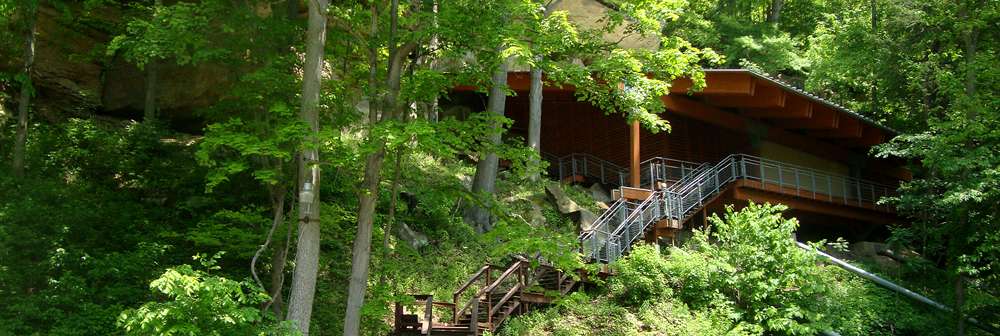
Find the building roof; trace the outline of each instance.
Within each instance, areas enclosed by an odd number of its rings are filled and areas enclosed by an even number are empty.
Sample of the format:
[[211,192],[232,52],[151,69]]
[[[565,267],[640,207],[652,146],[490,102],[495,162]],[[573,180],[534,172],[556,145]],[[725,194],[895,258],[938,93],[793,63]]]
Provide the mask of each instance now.
[[810,100],[851,116],[864,122],[870,126],[876,127],[894,134],[898,134],[899,132],[872,119],[837,103],[806,91],[796,86],[761,72],[756,71],[749,69],[739,68],[737,69],[703,69],[707,73],[711,73],[715,72],[720,73],[727,72],[748,73],[755,78],[769,82],[779,86],[788,91]]

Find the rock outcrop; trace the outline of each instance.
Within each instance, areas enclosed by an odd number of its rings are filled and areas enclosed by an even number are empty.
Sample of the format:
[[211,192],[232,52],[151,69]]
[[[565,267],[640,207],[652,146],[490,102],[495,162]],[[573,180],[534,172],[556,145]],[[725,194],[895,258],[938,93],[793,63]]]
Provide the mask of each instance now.
[[[36,92],[32,105],[37,118],[55,122],[70,117],[81,117],[100,115],[126,119],[139,119],[142,115],[145,87],[144,72],[118,55],[105,55],[105,46],[114,37],[101,27],[70,21],[61,11],[43,5],[39,10],[37,19],[36,48],[32,77]],[[204,64],[193,66],[180,66],[166,60],[160,67],[157,100],[160,116],[182,128],[200,129],[200,125],[181,125],[194,119],[194,111],[217,102],[238,76],[238,72],[220,65]],[[14,60],[0,63],[0,72],[19,73],[23,55],[19,52],[10,55]],[[103,20],[113,22],[122,18],[117,8],[109,6],[99,10]]]
[[556,183],[550,183],[545,186],[546,193],[555,205],[558,211],[562,214],[570,216],[577,224],[580,230],[583,231],[590,229],[598,216],[592,211],[580,206],[574,201],[568,197],[560,184]]

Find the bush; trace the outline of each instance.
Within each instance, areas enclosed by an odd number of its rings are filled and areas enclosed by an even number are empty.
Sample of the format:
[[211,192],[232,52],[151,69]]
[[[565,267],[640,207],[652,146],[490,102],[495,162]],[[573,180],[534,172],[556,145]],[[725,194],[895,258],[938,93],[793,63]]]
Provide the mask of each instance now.
[[[168,270],[150,284],[150,288],[170,299],[163,302],[148,302],[136,309],[129,309],[121,313],[117,321],[127,335],[229,335],[290,334],[290,324],[270,325],[264,322],[265,317],[257,305],[268,300],[268,295],[248,282],[239,282],[223,277],[210,275],[207,271],[196,270],[189,265],[182,265]],[[217,254],[212,259],[203,259],[202,264],[209,270],[218,269],[215,262],[221,254]]]
[[618,302],[628,306],[637,306],[671,296],[673,292],[670,287],[663,285],[669,282],[669,266],[666,259],[661,258],[655,249],[647,245],[639,245],[623,261],[613,265],[614,276],[608,279],[608,287],[611,294]]

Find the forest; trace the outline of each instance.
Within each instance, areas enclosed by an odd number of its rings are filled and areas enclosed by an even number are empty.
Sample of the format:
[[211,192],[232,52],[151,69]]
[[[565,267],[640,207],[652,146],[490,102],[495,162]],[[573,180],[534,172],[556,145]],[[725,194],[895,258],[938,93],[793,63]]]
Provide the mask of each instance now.
[[[545,291],[546,305],[524,305],[501,324],[473,334],[516,335],[1000,335],[1000,0],[0,0],[0,335],[401,335],[399,306],[439,319],[429,325],[461,320],[458,288],[485,265],[522,265],[531,272],[553,271],[574,290]],[[875,242],[855,242],[832,236],[800,249],[792,238],[803,224],[785,204],[755,203],[733,206],[686,227],[686,240],[674,244],[638,243],[624,257],[604,265],[582,253],[579,237],[586,221],[608,209],[610,189],[554,176],[556,162],[546,157],[542,120],[551,88],[574,88],[573,100],[594,106],[625,129],[632,123],[653,135],[674,131],[662,99],[679,79],[690,80],[692,95],[706,88],[706,69],[746,69],[835,103],[896,134],[857,158],[900,161],[911,176],[877,204],[894,207],[899,219],[883,226]],[[837,267],[815,251],[831,253],[940,304],[926,305]],[[514,97],[528,97],[528,128],[518,130],[510,114]],[[507,87],[520,77],[531,82],[525,93]],[[456,309],[434,309],[424,294]],[[491,315],[492,300],[470,300]],[[882,248],[861,258],[866,245]]]

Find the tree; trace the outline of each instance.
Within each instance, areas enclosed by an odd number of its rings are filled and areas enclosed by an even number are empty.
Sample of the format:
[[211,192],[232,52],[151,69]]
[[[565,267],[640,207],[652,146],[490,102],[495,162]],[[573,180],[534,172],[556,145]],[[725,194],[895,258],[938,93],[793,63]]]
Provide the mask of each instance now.
[[299,331],[305,335],[309,334],[319,263],[320,241],[320,225],[319,221],[320,205],[319,111],[320,105],[320,90],[322,79],[326,39],[328,0],[315,0],[308,3],[308,26],[306,34],[306,50],[303,76],[300,119],[310,127],[299,159],[299,220],[295,264],[289,302],[287,319],[295,322]]
[[[145,84],[144,115],[144,122],[153,122],[157,118],[156,107],[157,84],[158,68],[157,64],[160,61],[154,58],[145,65],[146,77]],[[162,0],[155,0],[152,9],[152,14],[155,18],[156,13],[162,6]]]
[[[359,207],[357,221],[357,232],[352,251],[351,273],[348,290],[348,296],[344,335],[358,335],[360,331],[361,310],[366,292],[371,248],[372,230],[376,202],[379,193],[380,175],[385,153],[385,139],[369,132],[369,140],[375,144],[373,152],[368,154],[365,161],[364,179],[362,183],[364,188],[359,194]],[[401,114],[402,104],[398,101],[404,63],[409,55],[417,46],[417,41],[410,41],[402,45],[397,45],[399,12],[399,0],[393,0],[389,8],[390,26],[388,36],[389,55],[385,85],[386,91],[384,101],[378,105],[383,115],[378,117],[379,111],[373,110],[369,115],[369,123],[374,126],[378,123],[396,119]],[[373,17],[372,31],[376,31],[377,20]],[[410,8],[409,12],[414,12],[418,8]],[[373,9],[373,14],[378,12]]]
[[13,171],[15,176],[20,178],[24,176],[25,164],[25,151],[28,126],[28,117],[33,91],[31,76],[35,53],[35,40],[38,3],[34,1],[29,1],[23,4],[23,11],[22,15],[25,22],[25,45],[23,65],[23,72],[19,77],[21,84],[21,89],[18,104],[18,113],[17,130],[12,165]]
[[[904,61],[925,65],[917,74],[904,74],[922,77],[929,73],[933,79],[931,86],[924,82],[910,87],[919,90],[934,89],[929,92],[909,92],[890,89],[878,98],[892,103],[886,113],[905,122],[913,131],[899,136],[878,150],[879,156],[904,158],[910,161],[916,178],[901,184],[899,196],[889,200],[914,220],[915,226],[895,231],[894,238],[901,243],[917,247],[953,275],[953,286],[956,334],[965,334],[967,314],[977,316],[978,311],[967,311],[966,288],[969,283],[978,283],[987,288],[996,288],[1000,275],[995,271],[1000,264],[1000,254],[995,247],[1000,229],[1000,210],[996,206],[1000,199],[995,187],[1000,183],[997,173],[998,161],[994,153],[1000,150],[1000,140],[992,130],[1000,123],[1000,116],[993,112],[1000,107],[993,97],[1000,84],[994,77],[981,53],[993,54],[998,36],[994,34],[981,35],[988,22],[994,22],[1000,14],[1000,7],[976,1],[964,1],[957,4],[946,2],[934,2],[924,5],[935,9],[940,16],[923,18],[915,23],[886,20],[885,29],[909,31],[915,28],[933,30],[938,34],[913,36],[920,41],[916,50],[892,50],[905,56]],[[955,54],[961,57],[943,59],[935,57],[937,53]],[[979,43],[980,37],[995,42],[987,45]]]
[[[479,158],[471,190],[474,195],[492,195],[495,191],[496,178],[499,165],[498,155],[493,151],[489,151]],[[499,118],[503,118],[506,98],[507,80],[507,60],[503,60],[493,73],[486,112],[494,114]],[[478,234],[491,230],[491,216],[488,208],[473,204],[465,209],[465,220],[474,226]],[[490,144],[497,145],[501,143],[502,131],[499,125],[494,123],[492,132],[488,140]]]
[[[535,51],[536,55],[534,57],[530,73],[529,110],[529,122],[528,145],[531,148],[540,156],[541,152],[540,144],[543,91],[543,85],[542,80],[543,74],[542,63],[546,56],[541,52]],[[540,15],[543,21],[562,0],[554,0],[548,2],[544,7],[544,12]],[[533,176],[532,180],[537,180],[540,176]],[[541,46],[533,46],[535,48],[540,48]]]

